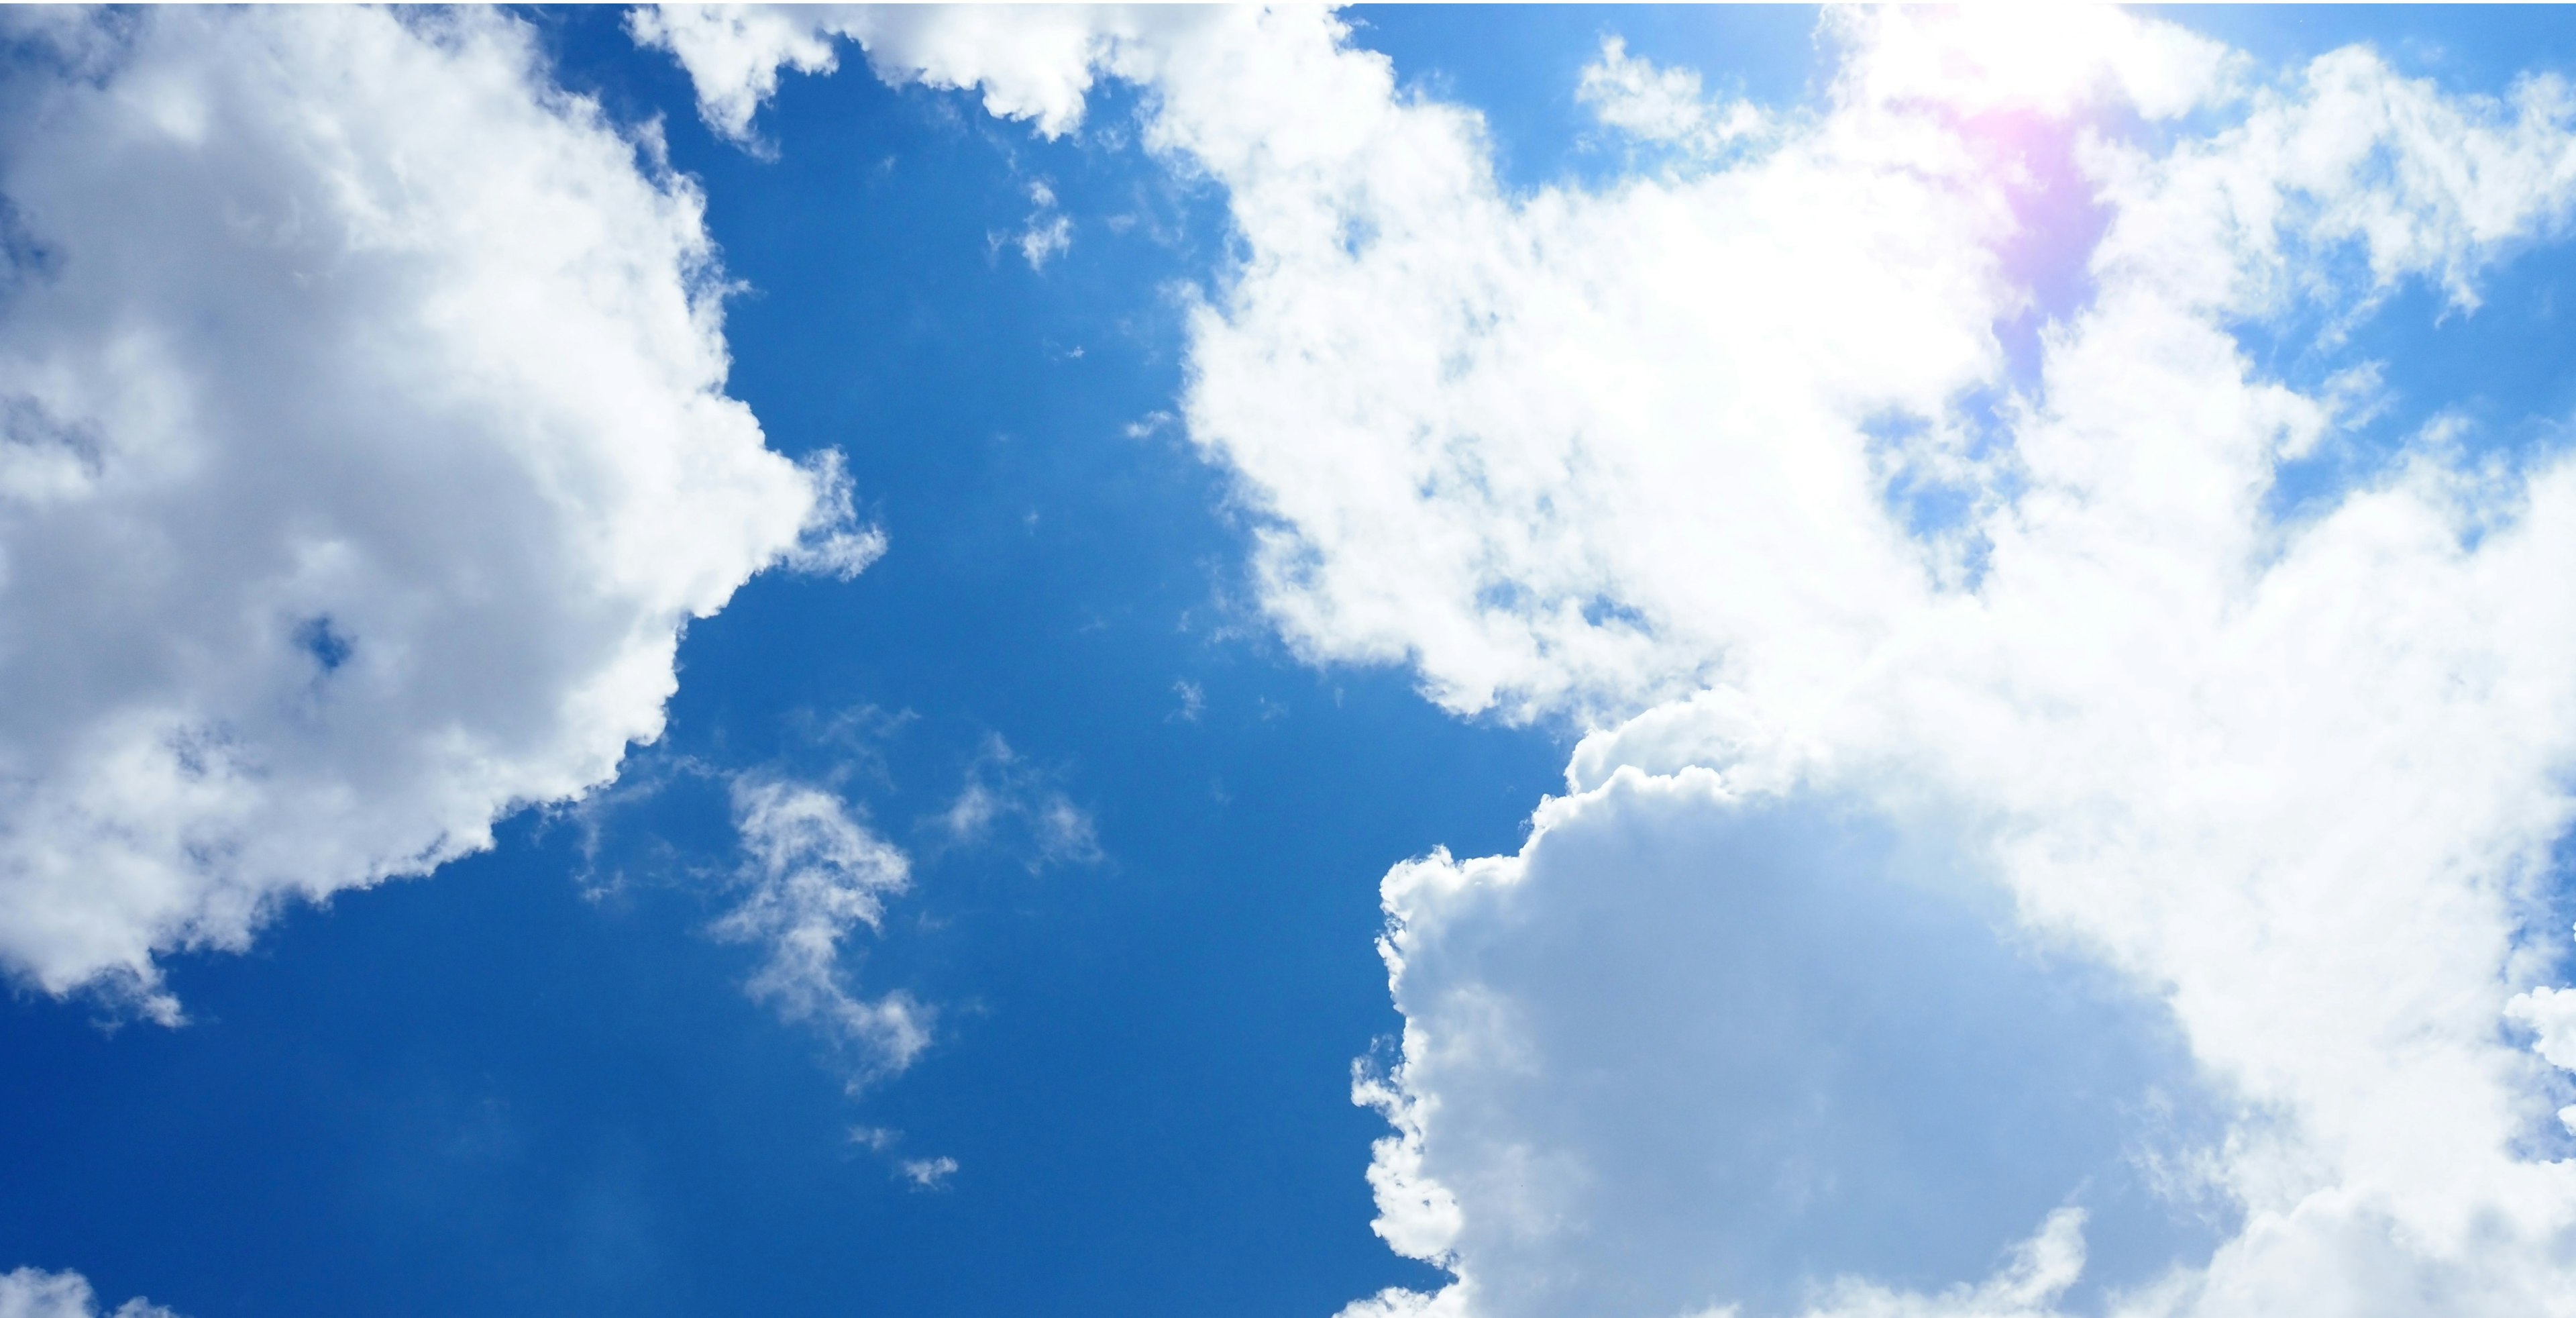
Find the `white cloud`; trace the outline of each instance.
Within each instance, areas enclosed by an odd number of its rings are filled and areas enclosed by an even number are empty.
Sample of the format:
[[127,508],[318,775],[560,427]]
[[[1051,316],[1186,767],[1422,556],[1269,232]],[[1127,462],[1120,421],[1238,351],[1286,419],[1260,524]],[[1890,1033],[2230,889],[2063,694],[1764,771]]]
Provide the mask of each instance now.
[[489,844],[494,818],[524,803],[567,799],[613,776],[628,743],[658,736],[682,626],[717,610],[749,575],[777,561],[846,575],[881,547],[849,521],[849,491],[829,454],[801,469],[769,449],[748,409],[724,395],[723,290],[694,186],[659,165],[657,140],[624,136],[590,103],[554,88],[525,26],[495,14],[284,8],[11,15],[17,45],[0,88],[0,184],[8,221],[0,326],[0,711],[0,964],[50,993],[100,986],[175,1021],[153,957],[174,948],[240,948],[278,903],[424,871]]
[[2075,957],[2027,945],[1951,849],[1874,817],[1865,802],[1744,795],[1707,769],[1657,777],[1627,769],[1595,792],[1550,803],[1520,855],[1455,861],[1443,852],[1396,869],[1385,885],[1394,925],[1385,950],[1405,1028],[1401,1061],[1391,1075],[1363,1074],[1358,1092],[1396,1126],[1371,1168],[1382,1234],[1399,1252],[1456,1266],[1468,1312],[1493,1315],[1674,1314],[1739,1303],[1750,1313],[1792,1313],[1832,1277],[1857,1296],[1875,1279],[1978,1278],[2008,1243],[2063,1209],[2100,1223],[2102,1274],[2128,1283],[2151,1277],[2211,1232],[2176,1224],[2129,1150],[2153,1144],[2207,1145],[2223,1125],[2191,1085],[2181,1043],[2149,998]]
[[881,929],[885,900],[909,886],[909,862],[902,852],[851,817],[841,798],[807,784],[740,777],[732,788],[735,822],[746,858],[738,873],[746,895],[714,927],[722,937],[761,945],[767,957],[748,985],[755,997],[774,1003],[788,1020],[816,1024],[840,1048],[851,1067],[852,1085],[905,1069],[931,1041],[932,1013],[900,990],[870,1001],[853,993],[842,965],[843,945],[858,928]]
[[701,113],[710,127],[739,144],[755,145],[752,121],[760,105],[776,94],[782,68],[810,74],[831,72],[839,61],[833,45],[844,6],[723,5],[638,6],[627,15],[627,28],[639,45],[670,50],[692,73]]
[[900,1175],[916,1189],[937,1189],[959,1170],[959,1164],[953,1157],[939,1156],[926,1159],[906,1159],[898,1163],[897,1168]]
[[2576,990],[2538,987],[2509,1001],[2506,1007],[2507,1016],[2531,1029],[2537,1037],[2532,1047],[2553,1065],[2576,1072]]
[[989,735],[969,769],[959,795],[935,821],[951,842],[962,845],[996,845],[1022,852],[1031,870],[1061,863],[1090,865],[1103,859],[1092,819],[1042,772],[1025,761],[999,735]]
[[917,1158],[893,1157],[893,1151],[902,1139],[901,1132],[881,1127],[858,1127],[849,1132],[852,1143],[889,1159],[894,1174],[917,1190],[938,1189],[961,1168],[956,1158],[943,1155]]
[[1028,189],[1033,207],[1023,230],[1016,240],[1016,246],[1032,270],[1042,270],[1049,260],[1069,250],[1072,240],[1071,219],[1060,211],[1054,191],[1043,181],[1033,181]]
[[99,1309],[93,1286],[80,1274],[68,1271],[58,1273],[23,1267],[0,1275],[0,1318],[176,1318],[172,1311],[136,1296],[112,1310]]
[[1712,153],[1761,131],[1765,125],[1759,108],[1744,100],[1727,107],[1714,107],[1704,101],[1699,74],[1684,68],[1659,68],[1649,60],[1628,54],[1623,38],[1613,35],[1604,37],[1599,60],[1582,69],[1576,92],[1577,100],[1592,107],[1600,121],[1641,140],[1671,144],[1702,153]]
[[783,551],[780,562],[791,570],[850,580],[884,555],[889,543],[881,528],[857,521],[854,489],[846,474],[844,456],[836,449],[822,449],[799,464],[808,477],[815,501],[798,538]]
[[2085,1216],[2080,1210],[2062,1209],[2051,1214],[2037,1234],[2015,1246],[2007,1263],[1983,1284],[1957,1286],[1935,1296],[1902,1291],[1846,1278],[1833,1286],[1823,1303],[1807,1311],[1807,1318],[2041,1318],[2056,1312],[2056,1302],[2083,1272],[2087,1258],[2081,1232]]
[[[2550,78],[2464,100],[2349,50],[2274,79],[2210,41],[2114,11],[1999,9],[1829,18],[1844,63],[1828,103],[1720,169],[1510,198],[1494,183],[1472,112],[1397,90],[1391,67],[1318,11],[1230,12],[1161,32],[1101,11],[1047,86],[1124,76],[1150,86],[1144,142],[1227,189],[1245,258],[1193,318],[1188,426],[1263,517],[1262,594],[1285,636],[1316,660],[1408,663],[1446,706],[1595,724],[1519,856],[1400,865],[1386,881],[1404,1058],[1360,1087],[1397,1125],[1372,1170],[1389,1243],[1457,1274],[1447,1290],[1363,1301],[1353,1314],[1756,1313],[2575,1314],[2576,1167],[2549,1116],[2564,1096],[2561,998],[2542,989],[2566,949],[2534,938],[2576,747],[2576,604],[2546,586],[2576,566],[2576,468],[2556,449],[2472,462],[2455,415],[2374,465],[2355,446],[2373,364],[2342,359],[2314,380],[2268,376],[2235,334],[2322,320],[2318,358],[2409,280],[2433,283],[2463,312],[2503,253],[2562,233],[2576,189],[2576,100]],[[1794,904],[1747,907],[1857,828],[1892,840],[1829,871],[1869,957]],[[2341,450],[2363,476],[2283,523],[2265,503],[2283,462]],[[1646,126],[1677,123],[1684,81],[1605,60],[1602,102]],[[1802,1192],[1985,1238],[1982,1250],[1896,1225],[1837,1249],[1837,1216],[1801,1225]],[[1956,1139],[2034,1095],[2075,1105],[2005,1125],[2007,1158],[1962,1169]],[[2021,1014],[2087,977],[2088,961],[2120,977],[2078,1029]],[[2068,1083],[2090,1056],[2154,1060],[2160,1027],[2188,1051],[2105,1090]],[[2038,306],[2053,319],[2021,370],[1997,330]],[[2122,1172],[2200,1205],[2088,1200]],[[1894,1075],[1850,1039],[1924,1049],[1928,1067]],[[1732,841],[1780,812],[1804,823],[1762,855]],[[1769,1231],[1785,1244],[1730,1271],[1728,1243]],[[1991,1092],[1995,1058],[2033,1069],[2029,1094]],[[1999,933],[1954,928],[1989,909]]]
[[1079,126],[1096,65],[1139,32],[1200,21],[1189,15],[1160,13],[1157,6],[1121,7],[1043,6],[660,5],[632,10],[628,28],[640,44],[670,51],[692,76],[703,118],[720,133],[742,144],[754,144],[751,122],[760,105],[776,93],[781,68],[819,74],[836,68],[835,39],[860,43],[875,73],[892,85],[916,84],[942,90],[980,90],[984,108],[1000,117],[1030,120],[1045,137],[1058,137]]

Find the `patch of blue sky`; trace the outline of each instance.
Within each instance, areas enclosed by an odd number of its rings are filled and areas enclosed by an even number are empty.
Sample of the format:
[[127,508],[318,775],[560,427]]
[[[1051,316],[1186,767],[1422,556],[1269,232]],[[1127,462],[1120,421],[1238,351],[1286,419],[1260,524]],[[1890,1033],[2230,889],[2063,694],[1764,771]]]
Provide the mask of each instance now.
[[327,674],[337,671],[354,655],[354,642],[339,629],[327,614],[305,620],[296,626],[293,639],[296,645],[310,656],[322,673]]
[[1345,12],[1357,45],[1389,56],[1400,84],[1427,96],[1475,107],[1485,118],[1497,177],[1511,192],[1527,193],[1551,186],[1598,187],[1614,183],[1637,167],[1637,155],[1575,98],[1583,67],[1600,59],[1604,37],[1621,37],[1631,55],[1699,72],[1704,95],[1715,100],[1748,99],[1767,108],[1789,109],[1816,103],[1833,71],[1832,52],[1819,41],[1815,9],[1796,6],[1651,7],[1647,6],[1356,6]]

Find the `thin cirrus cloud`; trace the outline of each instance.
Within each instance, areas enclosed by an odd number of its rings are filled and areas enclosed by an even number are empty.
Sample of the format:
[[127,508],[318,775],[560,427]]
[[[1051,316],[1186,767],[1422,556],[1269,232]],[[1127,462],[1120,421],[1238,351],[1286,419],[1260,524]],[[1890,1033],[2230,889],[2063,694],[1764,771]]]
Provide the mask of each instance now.
[[[1066,133],[1095,77],[1145,85],[1144,146],[1225,189],[1244,258],[1194,309],[1186,424],[1259,518],[1256,571],[1273,622],[1311,660],[1408,664],[1445,707],[1592,728],[1517,855],[1406,861],[1384,883],[1402,1055],[1356,1087],[1395,1124],[1372,1165],[1383,1237],[1453,1281],[1355,1302],[1351,1315],[1722,1314],[2520,1315],[2575,1312],[2576,1162],[2569,1162],[2565,942],[2546,902],[2576,732],[2576,609],[2548,586],[2576,562],[2576,470],[2553,444],[2502,449],[2438,407],[2392,436],[2385,364],[2355,352],[2350,331],[2413,288],[2468,316],[2502,259],[2560,234],[2576,201],[2576,100],[2545,78],[2487,100],[2452,95],[2357,47],[2277,70],[2172,25],[2106,11],[1829,16],[1839,69],[1820,104],[1728,139],[1732,157],[1594,189],[1500,187],[1474,111],[1408,90],[1329,13],[1096,10],[1007,25],[987,13],[665,14],[634,25],[688,65],[711,123],[742,137],[782,66],[821,71],[847,35],[886,80],[976,90],[992,111]],[[1738,115],[1682,103],[1695,83],[1609,44],[1579,84],[1610,128],[1687,145]],[[2349,476],[2285,514],[2272,495],[2326,459]],[[2295,375],[2258,367],[2252,334],[2298,337]]]
[[656,139],[621,132],[592,103],[554,87],[530,30],[497,13],[321,9],[12,13],[0,83],[0,185],[7,221],[0,328],[0,686],[0,965],[47,992],[101,991],[166,1022],[181,1016],[155,958],[174,949],[243,947],[279,903],[417,873],[490,844],[494,819],[522,804],[569,799],[613,777],[629,744],[659,735],[680,630],[771,564],[851,575],[883,549],[876,532],[855,524],[836,454],[800,466],[768,448],[750,411],[726,395],[721,279],[695,185],[660,164]]

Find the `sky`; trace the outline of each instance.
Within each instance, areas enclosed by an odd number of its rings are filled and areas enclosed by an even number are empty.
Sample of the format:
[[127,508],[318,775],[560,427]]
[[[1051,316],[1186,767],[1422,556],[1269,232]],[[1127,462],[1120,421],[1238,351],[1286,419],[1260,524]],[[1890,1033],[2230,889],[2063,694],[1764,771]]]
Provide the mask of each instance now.
[[2576,292],[2576,24],[2535,8],[600,8],[148,10],[0,13],[0,1238],[0,1318],[350,1314],[1225,1314],[1363,1318],[2160,1318],[2576,1315],[2576,908],[2566,876],[2576,751],[2576,384],[2558,311]]

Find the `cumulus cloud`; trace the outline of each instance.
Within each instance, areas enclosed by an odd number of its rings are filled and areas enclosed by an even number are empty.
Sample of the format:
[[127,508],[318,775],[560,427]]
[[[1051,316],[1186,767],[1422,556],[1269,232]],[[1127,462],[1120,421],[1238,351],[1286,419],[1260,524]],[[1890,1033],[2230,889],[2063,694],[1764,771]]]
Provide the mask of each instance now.
[[2576,1072],[2576,990],[2542,986],[2517,996],[2507,1004],[2506,1012],[2510,1018],[2532,1030],[2535,1036],[2533,1048],[2553,1065]]
[[[1744,798],[1858,791],[1888,810],[1936,800],[2035,935],[2087,949],[2166,1002],[2195,1062],[2181,1078],[2239,1114],[2199,1173],[2247,1225],[2183,1279],[2131,1293],[2135,1312],[2346,1312],[2399,1284],[2431,1313],[2548,1312],[2569,1291],[2555,1256],[2576,1212],[2568,1165],[2531,1155],[2532,1120],[2558,1086],[2501,1041],[2504,1000],[2544,963],[2521,940],[2567,808],[2556,778],[2576,729],[2565,672],[2576,620],[2527,586],[2564,572],[2576,482],[2546,454],[2514,473],[2466,469],[2430,440],[2303,525],[2273,522],[2262,498],[2277,465],[2338,435],[2333,399],[2254,372],[2230,326],[2313,304],[2364,306],[2404,279],[2434,279],[2463,303],[2502,244],[2553,228],[2568,203],[2563,99],[2537,84],[2509,107],[2456,102],[2348,51],[2250,98],[2228,128],[2159,153],[2037,119],[1964,120],[1920,82],[1883,92],[1880,50],[1931,39],[1909,15],[1856,33],[1855,67],[1820,123],[1737,167],[1665,184],[1506,203],[1474,175],[1449,204],[1346,202],[1376,237],[1356,256],[1270,246],[1201,326],[1191,424],[1277,511],[1268,595],[1286,630],[1324,658],[1407,658],[1453,707],[1609,719],[1577,756],[1570,801],[1616,796],[1626,773],[1678,780],[1704,771]],[[1382,1168],[1439,1183],[1462,1225],[1443,1253],[1475,1313],[1652,1312],[1672,1296],[1623,1297],[1687,1252],[1623,1253],[1655,1219],[1581,1209],[1652,1181],[1619,1167],[1620,1127],[1519,1116],[1482,1135],[1469,1115],[1500,1103],[1542,1114],[1574,1101],[1568,1066],[1400,1074],[1417,1146]],[[2030,294],[2014,263],[2037,241],[2004,160],[2072,154],[2109,215],[2087,265],[2092,295],[2046,335],[2038,385],[2016,390],[1995,330]],[[1500,1049],[1478,1020],[1423,1006],[1475,987],[1520,1006],[1563,1000],[1580,980],[1532,971],[1489,982],[1396,959],[1407,1062]],[[1388,886],[1399,938],[1534,939],[1567,905],[1509,921],[1414,909],[1399,875]],[[1630,997],[1640,1047],[1688,1037],[1678,1019],[1741,1009],[1739,991]],[[1937,1171],[1942,1135],[1895,1143],[1873,1175],[1898,1184]],[[1677,875],[1623,914],[1668,923],[1713,897]],[[2185,105],[2162,69],[2099,83],[2151,112]],[[1775,980],[1797,1001],[1828,991],[1830,956]],[[1292,436],[1279,396],[1313,400],[1332,421]],[[1912,482],[1953,492],[1946,519],[1893,498]],[[1723,1189],[1705,1183],[1693,1220],[1723,1222]],[[2196,84],[2219,96],[2232,61],[2214,52]],[[1580,1276],[1560,1301],[1513,1279]],[[2062,83],[2033,88],[2030,114],[2062,109]],[[1564,1164],[1561,1183],[1520,1173],[1538,1158]],[[1979,1312],[2038,1306],[1995,1290]],[[1707,884],[1743,881],[1708,852]],[[1394,1174],[1403,1205],[1436,1197]]]
[[283,9],[12,14],[0,76],[0,248],[0,686],[0,964],[49,993],[103,986],[165,1021],[179,1017],[153,958],[175,948],[240,948],[277,904],[427,870],[490,844],[493,820],[516,806],[574,796],[612,777],[628,744],[659,735],[680,631],[773,562],[846,575],[878,552],[831,454],[799,466],[767,448],[749,410],[726,396],[721,281],[695,187],[660,164],[656,138],[622,132],[591,103],[554,87],[525,25],[493,13]]
[[882,927],[885,899],[906,889],[911,871],[905,854],[857,821],[839,797],[809,784],[745,777],[732,784],[735,822],[745,859],[737,874],[745,895],[714,927],[720,936],[761,946],[766,959],[747,986],[756,998],[772,1002],[788,1020],[813,1024],[825,1032],[850,1064],[853,1086],[906,1068],[931,1041],[932,1012],[900,990],[870,1001],[854,992],[842,965],[844,944],[861,925],[874,932]]
[[1979,1277],[2006,1243],[2062,1213],[2061,1236],[2089,1214],[2104,1242],[2097,1274],[2150,1279],[2210,1233],[2178,1226],[2126,1153],[2150,1141],[2215,1142],[2221,1123],[2189,1090],[2183,1044],[2152,1003],[2108,973],[2025,947],[1949,851],[1873,818],[1861,803],[1745,797],[1698,767],[1663,777],[1627,770],[1597,793],[1550,803],[1521,854],[1456,861],[1443,852],[1398,868],[1385,883],[1394,924],[1385,951],[1406,1025],[1401,1060],[1389,1075],[1363,1070],[1358,1091],[1396,1126],[1371,1169],[1382,1235],[1401,1252],[1458,1266],[1468,1313],[1678,1315],[1735,1303],[1750,1313],[1794,1313],[1820,1282]]
[[100,1310],[93,1287],[79,1272],[50,1272],[23,1267],[0,1275],[0,1318],[178,1318],[171,1310],[136,1296],[111,1310]]
[[[1407,91],[1327,13],[1234,11],[1163,30],[1102,10],[1058,89],[1113,75],[1147,85],[1146,146],[1226,189],[1244,257],[1193,316],[1187,426],[1262,519],[1256,571],[1279,630],[1314,660],[1407,663],[1444,706],[1591,727],[1519,855],[1399,865],[1385,883],[1402,1056],[1358,1087],[1395,1125],[1370,1170],[1389,1244],[1451,1270],[1454,1285],[1362,1301],[1354,1314],[2032,1313],[2529,1315],[2575,1312],[2576,1166],[2550,1116],[2567,1094],[2561,939],[2540,939],[2576,741],[2576,604],[2544,587],[2576,565],[2576,470],[2561,448],[2469,445],[2463,415],[2363,442],[2381,391],[2346,336],[2409,285],[2470,313],[2499,260],[2563,232],[2576,196],[2576,97],[2544,77],[2484,99],[2451,95],[2358,48],[2276,72],[2172,25],[2088,10],[1882,11],[1827,19],[1843,65],[1824,103],[1726,160],[1599,189],[1498,187],[1473,111]],[[1691,84],[1610,50],[1590,99],[1649,133],[1685,125]],[[2271,500],[2292,463],[2339,453],[2352,477],[2285,517]],[[2299,375],[2263,367],[2240,335],[2297,336]],[[2082,984],[2100,991],[2071,1024],[2026,1012]],[[2009,1135],[1992,1163],[1959,1165],[1959,1131]],[[2110,1193],[2129,1175],[2163,1208]]]

